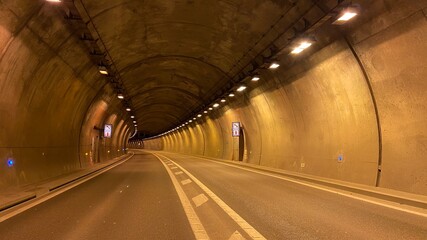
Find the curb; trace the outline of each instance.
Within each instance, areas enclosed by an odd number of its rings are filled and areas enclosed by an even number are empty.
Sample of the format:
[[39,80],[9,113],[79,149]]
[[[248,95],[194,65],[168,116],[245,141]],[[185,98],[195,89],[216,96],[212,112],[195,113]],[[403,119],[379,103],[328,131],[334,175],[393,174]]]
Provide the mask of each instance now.
[[[62,181],[64,182],[58,181],[61,182],[51,187],[47,187],[46,192],[40,195],[35,192],[31,192],[26,195],[23,196],[15,199],[15,200],[10,201],[3,204],[0,204],[0,213],[1,213],[14,207],[49,193],[67,186],[72,183],[85,178],[114,165],[128,160],[134,156],[134,153],[129,153],[123,156],[117,157],[117,159],[112,159],[113,162],[110,163],[106,165],[89,172],[79,176],[75,177],[70,180]],[[49,183],[45,183],[43,185],[47,184]],[[37,188],[37,186],[34,187]]]
[[[343,181],[335,182],[328,179],[321,179],[296,173],[291,173],[284,170],[263,166],[256,165],[248,163],[240,162],[209,157],[198,155],[193,155],[170,152],[163,152],[166,153],[177,154],[215,161],[252,169],[260,171],[263,171],[307,182],[321,185],[351,192],[380,199],[414,207],[418,208],[427,209],[427,196],[414,194],[410,193],[402,192],[396,190],[367,186],[361,184],[349,183]],[[396,193],[384,192],[388,190]],[[402,196],[407,195],[409,196]]]

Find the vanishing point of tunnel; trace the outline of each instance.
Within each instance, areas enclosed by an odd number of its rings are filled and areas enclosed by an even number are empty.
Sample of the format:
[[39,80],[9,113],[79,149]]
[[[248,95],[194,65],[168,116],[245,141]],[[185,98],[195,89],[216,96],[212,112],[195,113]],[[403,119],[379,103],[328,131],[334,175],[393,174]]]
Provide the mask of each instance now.
[[427,239],[427,0],[65,0],[0,0],[0,239],[338,239]]

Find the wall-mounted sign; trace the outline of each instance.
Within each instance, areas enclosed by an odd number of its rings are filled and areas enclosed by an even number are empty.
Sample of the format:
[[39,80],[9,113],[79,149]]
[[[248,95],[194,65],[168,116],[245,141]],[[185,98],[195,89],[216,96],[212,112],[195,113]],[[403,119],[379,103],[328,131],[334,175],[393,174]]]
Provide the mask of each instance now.
[[240,135],[240,122],[232,122],[232,137],[239,137]]
[[104,129],[104,138],[111,138],[112,134],[112,127],[114,127],[110,124],[105,124]]

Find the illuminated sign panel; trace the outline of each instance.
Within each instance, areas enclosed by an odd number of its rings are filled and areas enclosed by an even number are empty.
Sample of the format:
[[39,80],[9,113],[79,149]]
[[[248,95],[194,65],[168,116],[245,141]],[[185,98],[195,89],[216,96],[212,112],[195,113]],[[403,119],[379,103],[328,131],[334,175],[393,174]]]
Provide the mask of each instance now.
[[240,135],[240,122],[232,122],[232,137],[239,137]]
[[105,124],[104,129],[104,138],[111,138],[112,134],[112,130],[113,126],[110,124]]

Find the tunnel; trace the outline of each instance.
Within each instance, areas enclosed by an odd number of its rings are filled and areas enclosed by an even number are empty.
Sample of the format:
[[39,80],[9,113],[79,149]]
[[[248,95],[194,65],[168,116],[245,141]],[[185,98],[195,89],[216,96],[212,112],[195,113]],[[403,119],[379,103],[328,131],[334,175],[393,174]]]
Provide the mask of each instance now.
[[120,0],[0,0],[0,239],[93,239],[427,239],[427,0]]

